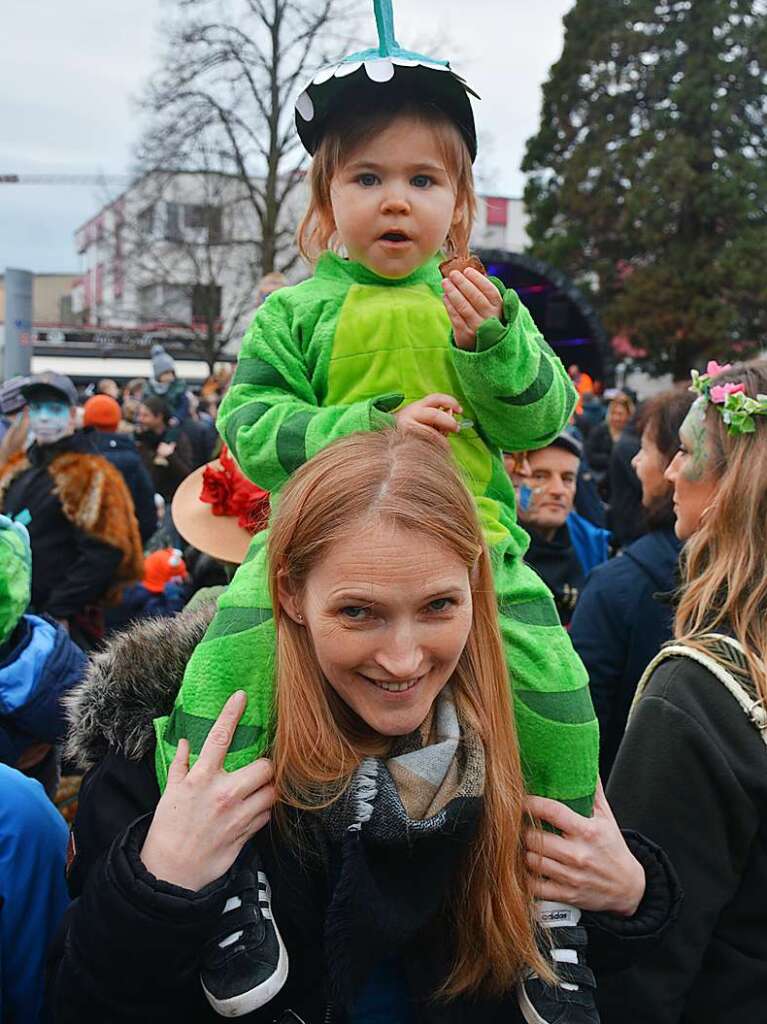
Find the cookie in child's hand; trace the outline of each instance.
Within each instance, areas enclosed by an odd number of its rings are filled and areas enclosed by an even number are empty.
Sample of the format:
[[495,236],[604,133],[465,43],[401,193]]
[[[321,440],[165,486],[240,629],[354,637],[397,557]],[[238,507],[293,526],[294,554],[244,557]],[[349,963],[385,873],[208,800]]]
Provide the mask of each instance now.
[[439,264],[439,269],[441,273],[442,277],[447,277],[453,271],[465,272],[468,269],[474,269],[485,276],[487,272],[482,262],[477,256],[471,255],[464,256],[455,256],[450,259]]

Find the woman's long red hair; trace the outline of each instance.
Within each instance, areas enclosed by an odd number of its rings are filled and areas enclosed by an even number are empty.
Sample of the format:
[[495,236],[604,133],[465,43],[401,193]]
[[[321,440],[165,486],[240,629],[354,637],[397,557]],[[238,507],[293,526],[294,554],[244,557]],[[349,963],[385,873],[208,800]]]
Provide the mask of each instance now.
[[[370,740],[359,735],[321,672],[307,630],[280,611],[279,580],[299,596],[309,574],[337,540],[348,537],[361,522],[379,521],[427,535],[458,555],[469,570],[473,602],[473,626],[451,683],[460,719],[482,739],[486,754],[484,808],[479,829],[448,905],[455,961],[439,993],[447,998],[478,990],[497,995],[507,992],[527,967],[551,976],[537,949],[532,898],[524,857],[523,783],[506,664],[499,630],[490,561],[473,502],[451,458],[435,438],[390,430],[352,435],[325,448],[293,476],[281,494],[269,541],[270,584],[277,625],[277,711],[273,751],[278,799],[290,806],[311,809],[344,789],[362,758],[371,752]],[[373,752],[385,753],[387,741],[382,738]]]

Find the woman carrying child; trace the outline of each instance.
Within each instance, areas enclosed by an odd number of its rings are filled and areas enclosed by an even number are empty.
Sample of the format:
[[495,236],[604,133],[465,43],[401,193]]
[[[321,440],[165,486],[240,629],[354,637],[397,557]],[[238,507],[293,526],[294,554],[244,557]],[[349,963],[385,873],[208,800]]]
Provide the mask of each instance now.
[[[274,923],[291,958],[286,982],[267,1004],[243,1017],[254,1024],[523,1024],[515,986],[531,970],[546,978],[550,969],[536,945],[532,884],[525,865],[524,792],[488,550],[471,497],[438,437],[389,430],[360,433],[329,446],[298,470],[284,488],[269,539],[269,587],[275,608],[277,709],[269,762],[261,759],[228,773],[223,764],[241,734],[245,695],[239,690],[228,700],[190,769],[190,740],[181,740],[161,796],[154,770],[155,736],[151,719],[171,708],[186,660],[205,627],[205,613],[136,625],[96,657],[77,703],[69,754],[92,766],[83,783],[69,878],[73,896],[54,974],[53,999],[59,1024],[196,1024],[220,1019],[202,992],[214,969],[246,967],[256,974],[274,948]],[[664,855],[637,836],[626,851],[619,836],[614,861],[622,885],[589,921],[612,944],[658,933],[668,922],[678,896]],[[589,863],[601,866],[604,858],[593,838],[586,845]],[[588,903],[582,886],[571,896]],[[239,934],[226,944],[233,923]]]
[[[563,801],[580,814],[590,815],[597,777],[598,733],[585,672],[559,622],[553,600],[539,577],[521,561],[528,539],[516,522],[514,493],[500,453],[544,446],[560,433],[570,416],[577,396],[560,361],[546,343],[515,292],[471,267],[440,274],[440,258],[467,251],[476,203],[471,171],[477,137],[466,84],[443,62],[401,49],[394,38],[390,3],[376,2],[380,46],[321,71],[298,99],[295,124],[312,157],[309,209],[300,230],[301,248],[317,262],[311,279],[273,293],[258,310],[245,338],[233,383],[219,412],[218,426],[243,473],[276,497],[298,467],[337,438],[386,426],[438,435],[449,447],[473,496],[490,550],[500,626],[510,672],[523,773],[531,792]],[[225,767],[236,770],[265,753],[274,728],[275,626],[268,586],[266,535],[255,538],[247,562],[239,569],[189,667],[173,713],[157,723],[157,773],[162,788],[181,737],[190,740],[193,761],[225,701],[242,686],[249,700]],[[552,938],[571,974],[567,987],[546,985],[532,975],[519,992],[531,1024],[562,1020],[570,1001],[579,1021],[594,1022],[593,977],[584,963],[584,950],[571,945],[580,913],[573,907],[540,905],[539,924],[562,932]],[[267,974],[239,993],[228,972],[219,982],[207,971],[213,1004],[234,1012],[271,993],[275,983]]]

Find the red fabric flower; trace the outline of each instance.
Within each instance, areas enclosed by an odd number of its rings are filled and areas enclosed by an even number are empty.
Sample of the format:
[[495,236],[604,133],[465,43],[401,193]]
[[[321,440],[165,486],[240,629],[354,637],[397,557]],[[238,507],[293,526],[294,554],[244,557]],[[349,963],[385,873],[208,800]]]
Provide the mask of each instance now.
[[213,514],[220,516],[237,516],[239,526],[253,535],[266,527],[269,515],[269,494],[250,481],[242,474],[225,446],[223,446],[219,459],[223,469],[217,470],[207,466],[203,475],[203,487],[199,500],[212,505]]
[[217,470],[208,465],[203,472],[203,485],[200,497],[202,502],[212,505],[213,514],[217,516],[224,516],[231,515],[230,504],[235,488],[233,478],[224,470]]

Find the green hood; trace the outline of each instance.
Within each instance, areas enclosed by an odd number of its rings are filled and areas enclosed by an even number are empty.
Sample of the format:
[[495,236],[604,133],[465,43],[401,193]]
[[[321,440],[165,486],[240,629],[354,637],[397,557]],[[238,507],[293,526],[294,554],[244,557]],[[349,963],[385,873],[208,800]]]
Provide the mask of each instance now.
[[29,603],[31,590],[31,550],[28,532],[20,522],[15,522],[6,516],[0,514],[0,644],[4,643],[10,636]]

